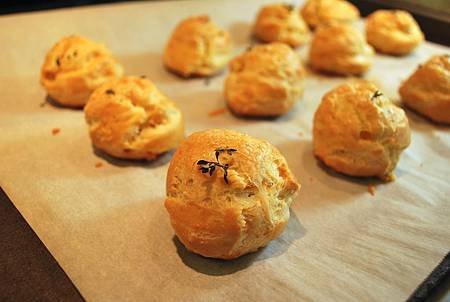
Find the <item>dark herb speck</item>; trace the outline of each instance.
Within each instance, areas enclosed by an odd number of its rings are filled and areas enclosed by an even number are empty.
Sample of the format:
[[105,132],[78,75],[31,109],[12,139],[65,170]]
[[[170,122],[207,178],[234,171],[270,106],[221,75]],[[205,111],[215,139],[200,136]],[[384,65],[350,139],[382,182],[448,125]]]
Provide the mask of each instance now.
[[371,97],[371,101],[374,101],[375,99],[376,98],[382,95],[384,95],[378,90],[377,89]]
[[289,11],[293,11],[295,7],[293,4],[286,4],[288,3],[284,4],[284,7]]
[[225,183],[228,184],[228,172],[229,164],[221,164],[219,158],[221,153],[225,152],[229,155],[231,155],[238,150],[231,148],[226,147],[224,148],[216,148],[215,150],[215,154],[216,162],[212,161],[202,160],[198,160],[197,163],[198,167],[199,165],[199,170],[203,173],[208,173],[211,177],[217,168],[221,168],[223,170]]

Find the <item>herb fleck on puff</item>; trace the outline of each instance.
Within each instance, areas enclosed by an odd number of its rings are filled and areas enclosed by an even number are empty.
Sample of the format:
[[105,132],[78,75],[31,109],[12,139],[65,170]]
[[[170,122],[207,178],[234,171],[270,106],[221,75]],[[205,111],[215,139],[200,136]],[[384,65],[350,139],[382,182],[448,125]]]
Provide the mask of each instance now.
[[223,170],[225,183],[228,184],[228,172],[229,164],[224,164],[220,163],[219,156],[220,158],[220,154],[225,152],[229,155],[234,155],[232,154],[238,150],[235,149],[226,147],[224,148],[217,148],[215,149],[215,153],[216,161],[198,160],[197,163],[198,167],[199,165],[199,170],[203,173],[208,173],[211,177],[217,168],[221,168]]
[[373,101],[378,97],[383,95],[383,93],[382,93],[378,90],[377,89],[371,97],[371,101]]

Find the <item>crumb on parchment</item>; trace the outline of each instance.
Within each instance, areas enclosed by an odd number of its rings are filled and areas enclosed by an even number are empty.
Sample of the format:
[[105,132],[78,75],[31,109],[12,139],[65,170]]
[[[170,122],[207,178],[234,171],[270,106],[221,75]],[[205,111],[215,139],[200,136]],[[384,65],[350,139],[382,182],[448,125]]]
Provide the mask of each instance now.
[[95,167],[98,168],[99,168],[103,166],[103,163],[101,162],[96,162]]
[[53,128],[51,132],[53,134],[51,135],[56,135],[60,133],[61,129],[59,128]]
[[215,116],[226,113],[227,112],[227,108],[219,108],[214,110],[213,110],[209,112],[208,113],[209,116]]
[[369,184],[368,187],[368,191],[373,197],[375,194],[375,186],[373,184]]

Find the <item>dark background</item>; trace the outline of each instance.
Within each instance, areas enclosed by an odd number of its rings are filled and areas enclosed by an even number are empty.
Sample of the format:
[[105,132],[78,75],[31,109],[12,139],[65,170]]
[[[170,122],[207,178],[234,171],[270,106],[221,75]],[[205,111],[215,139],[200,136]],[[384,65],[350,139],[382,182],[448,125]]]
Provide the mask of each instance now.
[[5,14],[21,12],[52,9],[66,7],[97,4],[116,2],[121,2],[118,0],[95,0],[97,1],[89,0],[52,0],[48,1],[38,0],[8,0],[2,1],[0,0],[0,14]]

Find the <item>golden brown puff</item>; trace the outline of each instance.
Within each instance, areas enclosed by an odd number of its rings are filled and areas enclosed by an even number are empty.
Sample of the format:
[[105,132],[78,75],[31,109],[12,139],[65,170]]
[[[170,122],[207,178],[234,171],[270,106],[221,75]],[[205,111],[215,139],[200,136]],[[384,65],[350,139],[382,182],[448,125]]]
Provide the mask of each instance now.
[[232,49],[232,43],[229,34],[212,22],[208,16],[198,16],[196,17],[190,17],[184,20],[177,25],[165,47],[163,60],[166,67],[175,73],[184,77],[197,76],[209,76],[217,73],[226,65],[230,58]]
[[415,72],[400,86],[399,93],[404,103],[409,107],[435,121],[450,124],[450,56],[448,55],[433,56],[424,64],[419,66]]
[[309,39],[309,29],[298,12],[292,5],[278,3],[264,6],[259,12],[256,21],[254,28],[254,32],[257,38],[265,42],[282,42],[294,47],[302,45]]
[[289,111],[301,95],[303,93],[305,72],[300,58],[297,53],[285,44],[276,42],[268,44],[255,46],[232,60],[229,65],[229,74],[225,81],[224,91],[226,99],[231,110],[239,115],[248,116],[276,116],[281,115]]
[[424,40],[424,36],[419,26],[412,16],[408,12],[400,10],[378,10],[368,16],[366,20],[366,34],[367,42],[374,47],[377,51],[388,54],[397,55],[404,55],[409,53],[417,47]]
[[339,172],[353,176],[375,176],[387,181],[394,180],[393,171],[403,150],[410,145],[410,130],[408,120],[403,110],[392,103],[387,97],[382,94],[374,84],[364,81],[356,81],[339,86],[325,94],[314,116],[313,129],[314,154],[328,166]]
[[349,25],[343,24],[332,24],[330,25],[323,25],[318,28],[313,37],[309,53],[309,63],[314,69],[325,72],[341,75],[361,75],[371,67],[374,52],[372,47],[366,43],[365,39],[356,29]]
[[80,107],[84,106],[92,92],[102,84],[108,81],[123,76],[123,68],[113,57],[104,45],[92,41],[80,36],[74,35],[63,38],[53,46],[47,54],[41,69],[41,74],[40,81],[51,98],[62,105],[70,107]]
[[175,148],[184,137],[184,126],[181,112],[174,103],[161,93],[149,80],[136,77],[125,77],[120,79],[107,82],[94,91],[85,107],[85,117],[89,127],[90,136],[95,147],[113,156],[128,159],[144,159],[151,160],[163,153]]
[[301,10],[301,14],[306,23],[308,24],[311,29],[314,29],[321,24],[328,24],[337,22],[341,22],[348,23],[358,20],[360,17],[360,13],[358,9],[352,4],[344,0],[308,0],[302,8]]
[[[207,257],[230,259],[252,252],[266,245],[283,231],[289,219],[289,207],[295,198],[300,186],[289,169],[285,159],[278,150],[267,142],[235,131],[223,129],[212,129],[192,134],[180,144],[171,161],[168,172],[166,186],[167,194],[165,206],[170,216],[170,221],[180,241],[191,251]],[[215,167],[211,174],[211,167]]]

